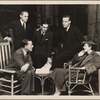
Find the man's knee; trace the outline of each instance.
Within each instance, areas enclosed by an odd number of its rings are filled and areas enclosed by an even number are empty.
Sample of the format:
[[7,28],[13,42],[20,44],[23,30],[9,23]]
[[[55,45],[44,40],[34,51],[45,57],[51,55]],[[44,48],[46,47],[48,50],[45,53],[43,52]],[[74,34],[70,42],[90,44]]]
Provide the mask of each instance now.
[[62,68],[56,68],[55,67],[54,72],[58,73],[61,72]]
[[33,70],[34,69],[30,70],[26,73],[29,75],[34,74],[36,72]]

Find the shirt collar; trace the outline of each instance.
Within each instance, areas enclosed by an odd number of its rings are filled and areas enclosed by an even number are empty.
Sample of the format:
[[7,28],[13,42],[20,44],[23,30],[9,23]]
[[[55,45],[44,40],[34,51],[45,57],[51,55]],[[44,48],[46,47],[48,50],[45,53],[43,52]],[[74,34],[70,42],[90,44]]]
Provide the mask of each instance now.
[[24,23],[20,18],[20,21],[23,27],[23,23]]
[[69,30],[70,26],[71,25],[69,25],[66,30],[67,32]]
[[22,48],[24,55],[24,57],[27,53],[23,48]]
[[44,33],[41,29],[41,34],[45,35],[45,31]]

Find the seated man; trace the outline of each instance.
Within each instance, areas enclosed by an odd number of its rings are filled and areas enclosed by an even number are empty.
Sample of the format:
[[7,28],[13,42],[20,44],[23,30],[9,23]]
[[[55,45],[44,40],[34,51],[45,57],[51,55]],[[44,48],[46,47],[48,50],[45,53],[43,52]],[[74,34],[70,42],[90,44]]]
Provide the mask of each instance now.
[[[86,69],[88,75],[89,74],[90,74],[97,70],[100,66],[100,56],[93,50],[92,49],[93,46],[96,45],[93,41],[83,41],[82,43],[84,44],[83,49],[85,49],[81,51],[73,57],[73,59],[67,64],[70,65],[73,67],[78,67],[76,66],[81,67],[85,69]],[[56,86],[56,91],[55,95],[59,95],[62,91],[66,91],[66,88],[65,81],[69,79],[68,78],[69,74],[68,73],[69,69],[67,68],[65,69],[61,68],[58,68],[54,69],[50,76],[54,81]]]
[[6,69],[15,70],[17,74],[16,77],[18,80],[21,80],[22,88],[22,93],[20,94],[25,95],[30,95],[33,91],[34,93],[34,68],[32,66],[32,62],[30,54],[30,51],[32,51],[33,45],[32,46],[32,41],[25,39],[23,40],[22,40],[21,44],[21,48],[15,51],[10,61],[9,62],[8,66],[6,66]]

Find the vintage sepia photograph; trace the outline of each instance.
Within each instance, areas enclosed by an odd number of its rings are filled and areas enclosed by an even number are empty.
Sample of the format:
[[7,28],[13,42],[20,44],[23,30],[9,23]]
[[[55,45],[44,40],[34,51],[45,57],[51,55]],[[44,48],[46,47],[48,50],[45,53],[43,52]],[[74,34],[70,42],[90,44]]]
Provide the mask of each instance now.
[[66,0],[60,1],[38,1],[32,0],[28,1],[24,0],[20,1],[11,1],[0,1],[0,99],[22,99],[26,100],[33,99],[77,99],[81,100],[84,99],[98,99],[100,94],[100,27],[100,1],[91,1],[93,0],[87,1],[64,1]]

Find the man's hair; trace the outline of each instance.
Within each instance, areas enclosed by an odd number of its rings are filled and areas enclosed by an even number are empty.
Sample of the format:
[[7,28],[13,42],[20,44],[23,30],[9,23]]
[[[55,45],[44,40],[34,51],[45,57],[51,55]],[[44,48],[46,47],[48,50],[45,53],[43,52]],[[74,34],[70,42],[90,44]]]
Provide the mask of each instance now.
[[47,20],[45,20],[41,22],[41,25],[46,24],[50,25],[49,24]]
[[23,15],[24,12],[28,12],[27,13],[29,12],[26,10],[24,10],[20,12],[20,15]]
[[23,41],[22,39],[21,46],[22,47],[23,47],[24,49],[25,45],[27,45],[29,40],[28,39],[24,39]]
[[69,19],[70,22],[71,20],[71,16],[69,15],[63,15],[63,17],[61,18],[68,17]]

